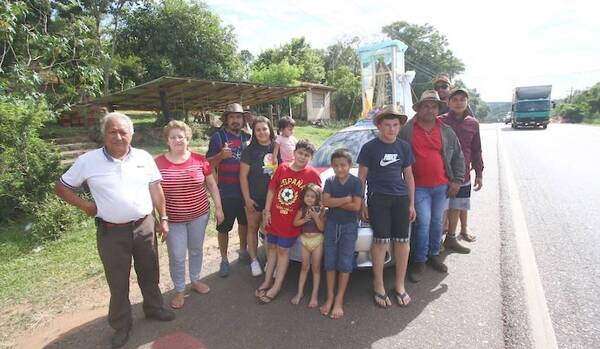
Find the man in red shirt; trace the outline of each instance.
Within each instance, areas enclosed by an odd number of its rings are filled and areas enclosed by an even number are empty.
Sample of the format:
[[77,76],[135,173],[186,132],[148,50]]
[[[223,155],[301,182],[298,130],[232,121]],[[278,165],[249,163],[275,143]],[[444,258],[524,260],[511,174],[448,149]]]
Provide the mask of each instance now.
[[[435,91],[428,90],[423,92],[420,100],[412,108],[418,113],[401,129],[399,137],[410,143],[416,160],[413,169],[415,188],[415,207],[417,215],[416,230],[412,238],[413,245],[411,249],[412,265],[409,271],[409,280],[413,282],[420,281],[426,263],[439,272],[447,272],[447,267],[439,257],[444,211],[447,207],[448,197],[454,197],[464,181],[464,174],[465,164],[459,141],[455,133],[437,117],[439,111],[444,105]],[[454,237],[454,243],[458,243]]]

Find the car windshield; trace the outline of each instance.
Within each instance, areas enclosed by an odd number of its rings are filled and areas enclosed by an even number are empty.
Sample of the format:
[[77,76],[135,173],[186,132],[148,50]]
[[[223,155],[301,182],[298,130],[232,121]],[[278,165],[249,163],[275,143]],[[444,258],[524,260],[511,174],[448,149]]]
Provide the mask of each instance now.
[[324,142],[314,155],[311,166],[325,168],[330,167],[330,156],[336,149],[345,148],[349,150],[352,155],[354,166],[357,166],[356,162],[358,154],[363,144],[377,136],[378,129],[362,129],[358,130],[354,130],[338,132],[333,135]]

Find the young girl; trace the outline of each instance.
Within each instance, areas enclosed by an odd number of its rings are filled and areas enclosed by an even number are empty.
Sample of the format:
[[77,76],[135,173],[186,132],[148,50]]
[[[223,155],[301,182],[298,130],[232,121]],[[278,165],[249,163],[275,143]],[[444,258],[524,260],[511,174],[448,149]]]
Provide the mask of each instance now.
[[[295,126],[295,121],[291,117],[285,116],[280,119],[278,123],[278,135],[275,140],[275,144],[273,152],[273,159],[276,159],[279,155],[284,163],[288,163],[292,162],[294,158],[293,152],[298,141],[293,135],[293,130]],[[276,164],[274,160],[273,160],[273,164]]]
[[297,305],[303,297],[304,288],[309,269],[312,269],[313,281],[313,287],[311,296],[308,307],[313,308],[318,306],[318,295],[320,278],[321,262],[323,251],[323,233],[325,222],[324,216],[325,211],[321,204],[321,190],[319,186],[312,183],[308,183],[303,190],[301,207],[294,218],[293,225],[302,228],[302,232],[300,236],[300,241],[302,245],[302,265],[299,277],[297,294],[292,298],[291,303]]
[[[252,142],[242,151],[240,162],[240,186],[245,205],[245,211],[247,219],[247,248],[250,258],[250,267],[252,276],[260,276],[263,272],[257,257],[257,234],[262,218],[262,212],[264,208],[270,180],[276,168],[272,164],[272,155],[275,135],[270,120],[263,116],[258,116],[253,120],[252,127]],[[282,161],[276,159],[275,163],[277,164]]]

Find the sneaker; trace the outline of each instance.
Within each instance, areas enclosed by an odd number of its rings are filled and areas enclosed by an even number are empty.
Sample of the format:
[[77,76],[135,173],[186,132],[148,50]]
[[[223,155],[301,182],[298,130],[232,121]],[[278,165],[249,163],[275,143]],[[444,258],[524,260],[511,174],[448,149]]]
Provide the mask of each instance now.
[[418,283],[422,278],[425,267],[425,263],[423,262],[414,262],[411,266],[408,271],[408,280],[414,283]]
[[428,261],[427,259],[427,264],[435,270],[442,273],[446,273],[448,272],[448,268],[447,267],[443,262],[440,256],[438,255],[434,255],[436,256],[429,256]]
[[238,252],[238,257],[239,261],[243,261],[250,262],[251,259],[250,258],[248,251],[245,249],[239,249]]
[[219,273],[220,276],[223,277],[227,277],[229,273],[229,262],[226,260],[222,260],[220,264]]
[[256,277],[262,275],[263,273],[263,271],[258,260],[253,260],[250,265],[251,271],[252,276]]
[[458,241],[456,237],[454,236],[447,235],[445,240],[444,243],[445,248],[451,251],[453,251],[462,254],[468,254],[470,253],[470,249],[461,245]]

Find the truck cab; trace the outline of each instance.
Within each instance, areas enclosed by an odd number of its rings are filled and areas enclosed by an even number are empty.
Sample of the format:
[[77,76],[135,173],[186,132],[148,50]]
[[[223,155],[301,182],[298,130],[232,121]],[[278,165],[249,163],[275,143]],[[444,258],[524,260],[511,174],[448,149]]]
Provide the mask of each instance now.
[[540,127],[546,129],[550,119],[550,115],[553,104],[551,100],[551,85],[544,85],[542,86],[534,86],[518,87],[514,89],[511,113],[511,127],[516,129],[522,127]]

